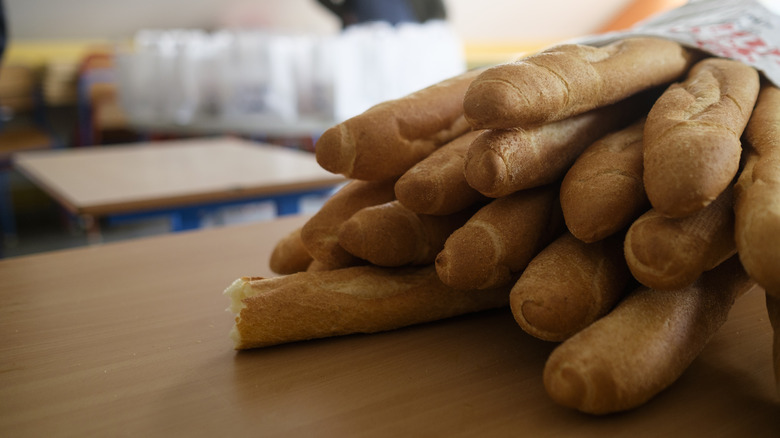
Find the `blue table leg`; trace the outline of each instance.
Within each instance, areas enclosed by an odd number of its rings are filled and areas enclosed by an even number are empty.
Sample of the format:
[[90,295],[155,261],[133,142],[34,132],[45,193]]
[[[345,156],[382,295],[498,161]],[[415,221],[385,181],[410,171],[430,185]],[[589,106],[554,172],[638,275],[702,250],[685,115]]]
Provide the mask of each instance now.
[[281,216],[295,214],[299,213],[300,195],[284,195],[274,198],[276,209],[277,216]]
[[200,215],[198,209],[184,209],[179,211],[173,212],[170,214],[171,228],[174,232],[196,229],[200,227]]

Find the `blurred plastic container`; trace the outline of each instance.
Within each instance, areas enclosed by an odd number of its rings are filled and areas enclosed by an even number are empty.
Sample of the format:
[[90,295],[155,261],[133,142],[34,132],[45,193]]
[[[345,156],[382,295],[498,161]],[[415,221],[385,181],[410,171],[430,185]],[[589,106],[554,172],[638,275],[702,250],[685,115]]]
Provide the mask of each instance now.
[[282,126],[323,126],[349,118],[380,102],[399,97],[463,72],[466,65],[461,43],[446,22],[430,21],[423,24],[405,24],[394,26],[383,23],[371,23],[351,27],[337,35],[282,34],[256,30],[222,30],[210,33],[204,31],[183,29],[139,31],[135,36],[131,47],[118,53],[118,78],[121,103],[131,122],[137,125],[206,125],[211,129],[221,126],[242,126],[258,132]]

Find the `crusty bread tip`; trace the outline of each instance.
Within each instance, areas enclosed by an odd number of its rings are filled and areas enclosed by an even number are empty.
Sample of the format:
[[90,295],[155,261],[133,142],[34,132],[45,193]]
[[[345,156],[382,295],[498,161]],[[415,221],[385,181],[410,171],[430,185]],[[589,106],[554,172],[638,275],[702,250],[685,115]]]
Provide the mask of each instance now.
[[476,289],[495,287],[510,282],[547,243],[562,232],[563,222],[557,195],[559,185],[550,185],[519,192],[496,199],[479,209],[464,225],[453,232],[446,241],[444,247],[435,260],[436,269],[442,281],[453,288]]
[[621,234],[593,243],[584,243],[569,233],[564,233],[535,256],[521,274],[510,293],[510,306],[516,321],[528,333],[540,339],[551,341],[563,341],[589,325],[609,312],[624,294],[631,276],[623,256]]
[[558,45],[510,63],[490,67],[471,84],[464,99],[464,111],[469,122],[475,129],[506,129],[520,127],[525,128],[564,119],[604,106],[615,103],[641,91],[672,82],[685,73],[696,56],[674,41],[657,38],[636,37],[624,39],[602,47],[573,44]]
[[566,174],[561,185],[560,200],[562,210],[567,227],[575,237],[585,242],[596,242],[627,228],[637,217],[649,209],[649,202],[644,191],[642,176],[643,163],[642,146],[644,118],[622,130],[611,133],[589,146],[578,158]]
[[336,125],[325,131],[315,145],[316,160],[324,169],[353,179],[368,180],[396,179],[412,166],[438,148],[468,131],[469,126],[463,115],[462,101],[467,87],[481,70],[472,70],[397,99],[380,103],[362,113]]
[[396,200],[375,206],[364,208],[354,214],[340,226],[338,233],[339,244],[348,252],[375,265],[389,267],[411,265],[427,265],[433,263],[437,254],[442,250],[446,240],[453,231],[463,225],[474,210],[469,209],[449,215],[428,215],[415,213]]
[[733,190],[728,187],[716,200],[703,209],[690,216],[679,218],[666,217],[653,208],[638,218],[627,231],[624,244],[624,254],[629,267],[634,277],[643,284],[651,288],[665,290],[681,288],[691,284],[705,271],[711,269],[736,252],[734,233]]
[[301,238],[301,228],[297,228],[280,239],[275,246],[270,256],[269,263],[270,269],[275,273],[285,275],[307,270],[313,260],[305,246]]
[[338,233],[340,226],[356,212],[363,208],[388,202],[394,200],[394,181],[370,181],[352,180],[327,199],[320,209],[302,226],[301,238],[304,245],[314,259],[331,268],[345,267],[360,264],[360,260],[340,246],[338,240]]
[[485,197],[467,183],[463,170],[465,158],[471,143],[482,131],[470,131],[438,149],[404,173],[395,184],[395,192],[397,199],[409,209],[421,214],[440,215],[452,214],[480,202],[485,201]]
[[644,186],[652,207],[668,217],[687,217],[705,207],[730,185],[739,168],[741,149],[740,138],[753,109],[759,89],[759,76],[755,69],[738,61],[718,58],[707,58],[693,66],[684,82],[670,86],[656,102],[648,113],[644,133]]
[[762,89],[758,102],[745,132],[745,164],[735,187],[735,232],[736,244],[743,264],[748,273],[766,290],[780,298],[780,88],[766,84]]
[[743,270],[736,256],[706,274],[690,286],[672,291],[661,291],[640,287],[623,299],[613,311],[559,345],[548,358],[543,375],[544,385],[551,398],[559,404],[592,414],[604,414],[632,409],[643,404],[668,387],[679,378],[726,320],[735,299],[756,285]]

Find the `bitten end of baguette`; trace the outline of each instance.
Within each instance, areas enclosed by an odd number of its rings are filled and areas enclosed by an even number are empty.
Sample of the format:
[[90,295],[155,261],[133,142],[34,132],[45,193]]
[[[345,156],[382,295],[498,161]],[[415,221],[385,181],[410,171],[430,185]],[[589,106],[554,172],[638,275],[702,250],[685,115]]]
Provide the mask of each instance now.
[[249,282],[253,280],[260,279],[260,277],[242,277],[237,279],[226,288],[223,294],[228,297],[230,301],[229,307],[225,310],[237,315],[244,306],[243,299],[247,297],[250,291]]
[[237,279],[225,289],[224,294],[230,299],[229,307],[225,310],[237,316],[235,323],[228,334],[233,343],[236,350],[240,349],[242,344],[241,334],[238,330],[239,315],[241,311],[245,306],[243,300],[248,297],[251,293],[250,281],[262,279],[259,277],[242,277]]
[[355,164],[356,154],[355,141],[350,132],[347,126],[347,121],[338,125],[331,127],[322,134],[317,141],[315,149],[315,156],[318,163],[321,167],[333,173],[341,174],[347,177],[351,177]]

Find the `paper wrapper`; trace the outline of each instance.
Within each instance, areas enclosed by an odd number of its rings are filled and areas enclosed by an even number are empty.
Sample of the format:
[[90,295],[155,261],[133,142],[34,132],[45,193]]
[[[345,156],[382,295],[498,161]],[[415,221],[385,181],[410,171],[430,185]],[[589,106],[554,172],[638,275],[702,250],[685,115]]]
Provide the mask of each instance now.
[[639,36],[661,37],[672,40],[689,47],[696,48],[716,56],[738,60],[759,70],[776,86],[780,86],[780,2],[768,0],[761,2],[754,0],[692,0],[680,7],[652,17],[625,31],[612,32],[579,38],[568,43],[574,43],[601,46],[626,37]]

